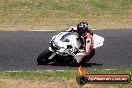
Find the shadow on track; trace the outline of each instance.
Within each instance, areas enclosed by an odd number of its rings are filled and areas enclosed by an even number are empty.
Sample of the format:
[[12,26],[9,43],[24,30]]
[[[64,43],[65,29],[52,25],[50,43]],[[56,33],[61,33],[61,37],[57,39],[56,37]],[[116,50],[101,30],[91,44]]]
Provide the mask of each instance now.
[[[53,63],[48,65],[57,66],[66,66],[75,67],[79,67],[79,65],[77,64],[64,63]],[[86,67],[98,66],[102,66],[104,64],[96,63],[87,63],[81,66]]]

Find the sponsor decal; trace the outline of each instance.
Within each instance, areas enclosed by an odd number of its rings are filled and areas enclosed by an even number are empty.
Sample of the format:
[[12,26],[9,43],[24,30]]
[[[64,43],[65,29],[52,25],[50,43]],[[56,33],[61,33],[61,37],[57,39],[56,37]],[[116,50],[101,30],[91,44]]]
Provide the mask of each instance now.
[[114,83],[118,84],[116,83],[130,83],[131,79],[130,75],[128,74],[86,74],[86,73],[85,69],[80,66],[78,70],[78,74],[76,78],[77,83],[81,85],[83,84],[90,83],[88,84],[93,83],[110,83],[110,84]]

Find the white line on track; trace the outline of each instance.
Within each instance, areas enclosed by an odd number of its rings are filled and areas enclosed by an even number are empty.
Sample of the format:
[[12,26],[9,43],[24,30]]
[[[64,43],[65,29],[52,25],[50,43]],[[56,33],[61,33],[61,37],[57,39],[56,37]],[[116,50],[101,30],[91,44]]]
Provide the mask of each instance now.
[[21,71],[2,71],[5,72],[46,72],[44,71],[49,72],[56,71],[63,72],[67,70],[44,70],[32,71],[25,71],[19,70]]
[[[65,31],[63,30],[27,30],[30,31]],[[98,30],[96,29],[90,29],[93,30]]]

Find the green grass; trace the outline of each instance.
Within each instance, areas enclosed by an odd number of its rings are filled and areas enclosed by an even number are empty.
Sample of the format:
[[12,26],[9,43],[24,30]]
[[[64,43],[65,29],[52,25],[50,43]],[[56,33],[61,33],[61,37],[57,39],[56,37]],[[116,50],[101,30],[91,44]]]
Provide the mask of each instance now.
[[[49,82],[54,81],[54,82],[58,81],[62,83],[65,83],[66,79],[67,81],[70,84],[68,85],[73,85],[72,87],[73,87],[78,84],[75,83],[77,82],[70,82],[67,80],[73,80],[75,81],[77,74],[77,70],[67,70],[65,71],[48,71],[50,72],[46,71],[33,71],[29,72],[31,71],[26,72],[28,71],[14,72],[0,72],[0,77],[8,79],[13,79],[17,80],[18,79],[31,80],[38,81],[36,80],[41,81],[39,80],[43,81],[42,80]],[[87,70],[86,73],[89,74],[130,74],[131,77],[132,75],[132,69],[89,69],[91,70]],[[88,84],[85,85],[84,88],[88,88],[86,87],[91,85],[92,87],[92,88],[96,87],[101,88],[131,88],[132,86],[132,82],[128,84],[90,84],[90,85]],[[66,85],[67,85],[69,84],[65,84]]]
[[[103,27],[104,23],[103,22],[105,21],[113,22],[114,21],[119,21],[123,23],[124,22],[130,24],[129,21],[130,21],[131,23],[132,19],[130,19],[132,15],[132,0],[1,0],[0,3],[0,22],[1,26],[11,26],[9,27],[20,25],[30,25],[46,27],[47,26],[60,27],[67,27],[75,24],[82,20],[87,20],[91,22],[91,25],[95,27],[100,26],[100,25]],[[101,22],[103,23],[102,24],[98,25],[97,22]],[[126,25],[129,27],[131,27],[131,25]],[[95,24],[94,22],[95,19]]]
[[[65,71],[36,71],[38,72],[34,71],[22,71],[18,72],[20,71],[16,72],[0,72],[0,76],[12,78],[16,78],[17,80],[17,78],[30,79],[39,79],[43,80],[44,78],[44,80],[49,78],[49,79],[51,78],[56,79],[71,78],[75,78],[77,74],[78,70],[67,70]],[[91,70],[86,70],[86,74],[130,74],[132,77],[132,69],[95,69]]]
[[74,78],[75,76],[76,75],[74,71],[63,71],[65,72],[61,71],[63,72],[59,71],[50,71],[52,72],[44,71],[36,72],[32,71],[34,72],[30,71],[32,72],[23,71],[21,72],[2,72],[1,71],[0,76],[9,78],[18,79],[20,78],[25,79],[40,80],[50,79],[55,80],[63,79],[68,78]]

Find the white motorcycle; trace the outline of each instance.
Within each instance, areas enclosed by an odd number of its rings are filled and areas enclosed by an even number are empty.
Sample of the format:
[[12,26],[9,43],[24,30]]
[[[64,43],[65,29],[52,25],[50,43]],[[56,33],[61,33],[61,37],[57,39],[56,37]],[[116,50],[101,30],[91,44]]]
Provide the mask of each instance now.
[[37,63],[40,65],[45,64],[47,64],[51,62],[68,62],[72,64],[76,63],[80,65],[82,65],[86,63],[88,61],[94,56],[95,52],[95,48],[102,46],[104,41],[104,38],[95,34],[94,33],[92,38],[89,34],[87,37],[85,45],[86,43],[86,50],[80,49],[79,49],[81,46],[82,45],[79,38],[78,39],[78,34],[75,32],[60,32],[60,33],[52,37],[51,42],[50,40],[50,45],[49,49],[47,49],[40,54],[37,59]]

